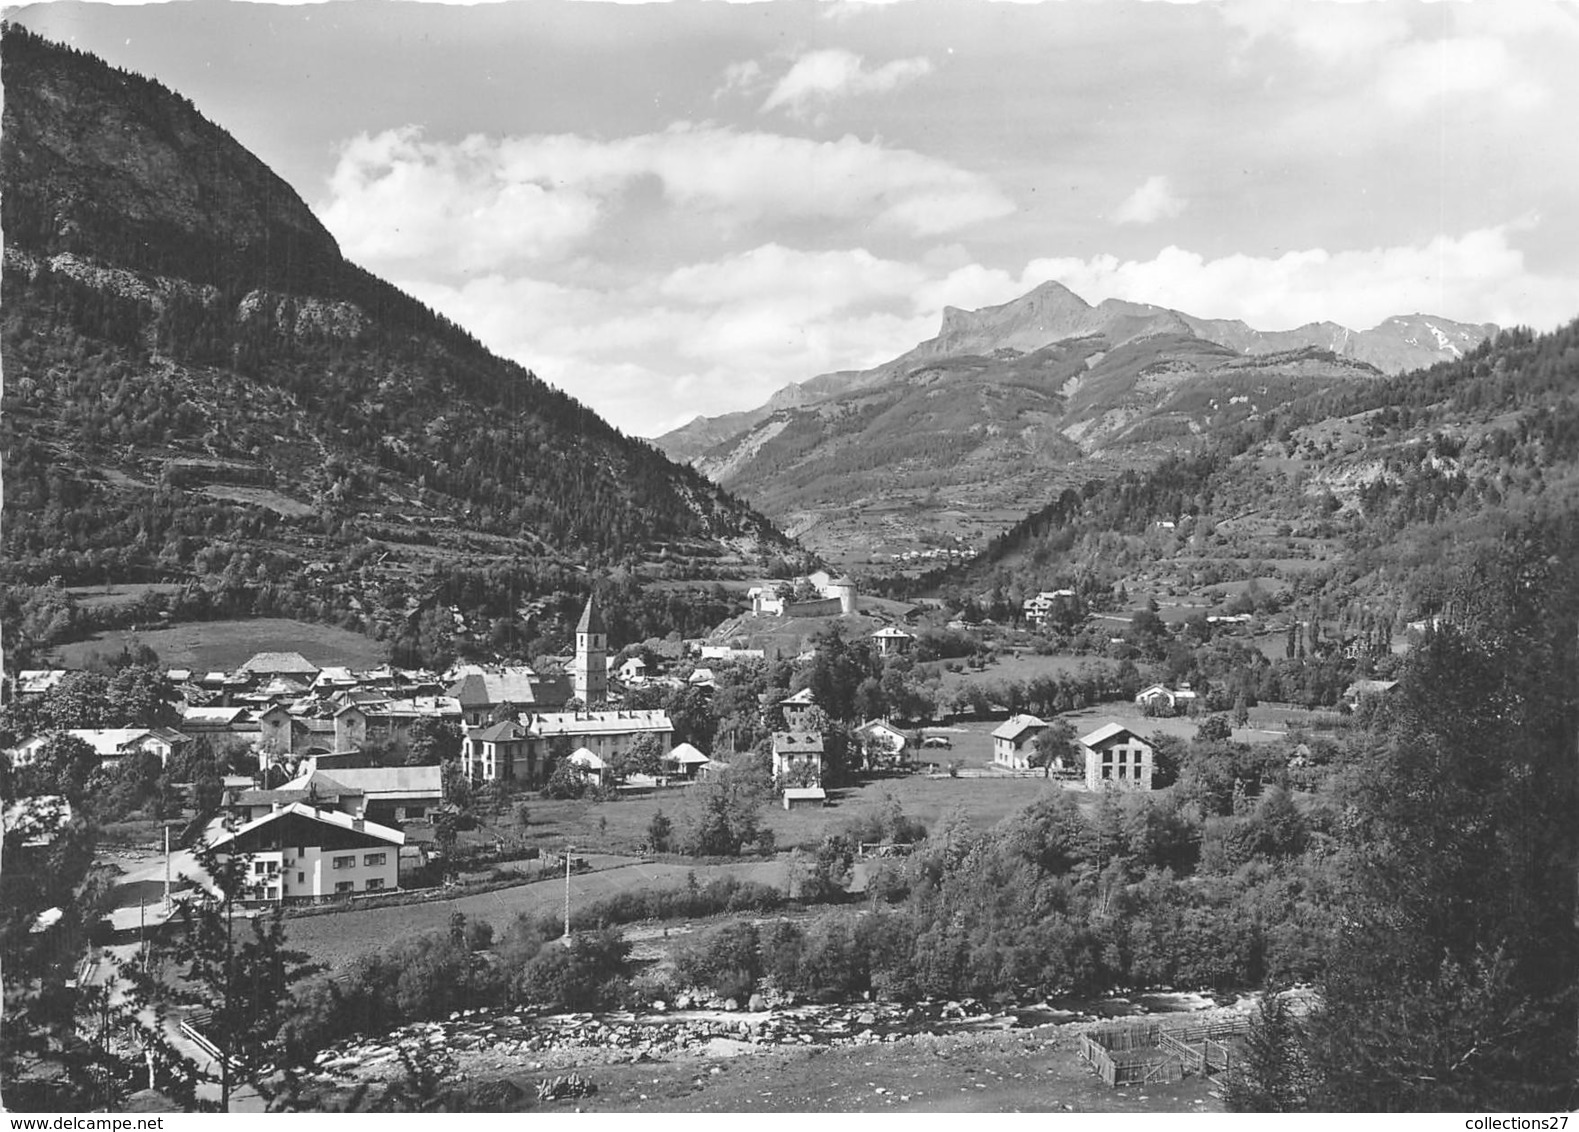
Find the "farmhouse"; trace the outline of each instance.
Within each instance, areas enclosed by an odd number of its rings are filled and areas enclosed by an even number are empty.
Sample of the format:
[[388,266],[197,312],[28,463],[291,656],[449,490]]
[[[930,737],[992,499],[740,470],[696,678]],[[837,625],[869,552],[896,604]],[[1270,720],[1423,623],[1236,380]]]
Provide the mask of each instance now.
[[1120,724],[1109,723],[1078,739],[1085,757],[1087,788],[1094,791],[1109,788],[1151,790],[1154,767],[1154,750],[1148,743]]
[[237,854],[251,855],[250,871],[244,891],[246,900],[264,902],[277,902],[398,889],[398,856],[405,839],[402,832],[336,811],[319,809],[295,802],[275,810],[213,840],[211,846],[222,860]]
[[775,781],[784,776],[805,780],[814,785],[820,783],[822,775],[824,743],[820,733],[797,733],[777,732],[772,735],[772,771]]
[[872,720],[861,725],[855,733],[867,742],[870,749],[882,752],[888,759],[903,755],[908,743],[908,737],[902,732],[882,720]]
[[1188,708],[1189,704],[1198,699],[1198,694],[1185,685],[1181,685],[1179,689],[1172,689],[1162,684],[1154,684],[1140,690],[1135,697],[1134,702],[1153,713],[1166,712],[1170,714]]
[[895,626],[887,626],[871,635],[871,639],[875,644],[880,656],[908,655],[915,638],[909,633]]
[[778,705],[782,711],[786,727],[791,731],[801,731],[807,729],[810,711],[817,706],[813,697],[811,689],[803,689],[780,701]]
[[993,760],[996,765],[1010,769],[1028,769],[1031,750],[1036,736],[1048,725],[1037,716],[1026,714],[1016,714],[992,731],[994,746]]

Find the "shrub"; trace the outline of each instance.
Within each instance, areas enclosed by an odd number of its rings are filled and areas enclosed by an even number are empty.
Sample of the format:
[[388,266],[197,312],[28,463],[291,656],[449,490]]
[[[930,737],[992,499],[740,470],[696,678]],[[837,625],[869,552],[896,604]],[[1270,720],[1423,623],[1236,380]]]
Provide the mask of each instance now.
[[619,997],[620,984],[626,974],[630,946],[616,929],[575,932],[569,946],[550,944],[542,948],[517,976],[516,991],[522,999],[552,1008],[567,1010],[596,1010],[614,1005]]
[[750,995],[761,972],[761,960],[758,948],[758,933],[755,925],[745,922],[728,924],[682,946],[675,954],[676,972],[680,979],[698,987],[711,989],[722,998],[744,999]]

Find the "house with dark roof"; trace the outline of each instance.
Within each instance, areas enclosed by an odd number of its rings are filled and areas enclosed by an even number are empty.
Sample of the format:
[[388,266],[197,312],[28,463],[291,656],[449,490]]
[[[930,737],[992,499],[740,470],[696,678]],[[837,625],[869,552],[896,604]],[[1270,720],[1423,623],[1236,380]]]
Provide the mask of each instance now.
[[237,674],[264,681],[277,677],[291,677],[298,678],[309,684],[318,676],[319,668],[297,652],[261,652],[254,655],[237,669]]
[[804,779],[815,785],[821,782],[823,767],[824,743],[821,733],[776,732],[771,736],[772,752],[772,773],[776,782],[783,776]]
[[540,779],[540,768],[537,764],[532,738],[526,727],[514,720],[505,720],[488,726],[468,729],[462,744],[461,761],[463,771],[468,779],[488,781],[517,781],[535,785]]
[[444,802],[442,771],[438,766],[335,768],[329,772],[315,770],[283,785],[282,790],[301,790],[312,796],[322,798],[324,804],[353,816],[391,823],[429,818]]
[[489,724],[495,711],[506,705],[520,711],[553,711],[562,708],[573,696],[570,678],[561,674],[540,675],[527,666],[492,668],[467,666],[457,671],[457,677],[446,690],[446,695],[458,702],[465,726],[483,727]]
[[222,860],[238,854],[251,857],[243,897],[247,901],[278,903],[398,889],[399,854],[405,839],[401,831],[345,813],[297,802],[285,805],[210,840],[210,845]]

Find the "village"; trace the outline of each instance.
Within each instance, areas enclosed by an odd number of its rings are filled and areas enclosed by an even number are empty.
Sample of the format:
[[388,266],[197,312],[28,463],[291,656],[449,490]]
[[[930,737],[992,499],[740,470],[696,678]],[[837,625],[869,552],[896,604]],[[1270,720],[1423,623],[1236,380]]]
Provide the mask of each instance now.
[[[239,769],[222,773],[205,801],[197,784],[188,781],[181,850],[200,844],[253,859],[249,904],[340,902],[427,886],[461,796],[483,787],[499,795],[540,796],[553,780],[610,799],[649,799],[717,778],[751,750],[737,749],[735,732],[705,751],[677,734],[662,697],[688,692],[709,702],[723,675],[766,663],[765,649],[692,641],[678,677],[663,659],[611,648],[595,596],[574,628],[574,650],[543,672],[521,663],[457,663],[445,671],[317,665],[298,652],[258,652],[231,671],[163,670],[161,684],[170,723],[107,728],[67,727],[33,733],[3,752],[14,771],[32,767],[62,735],[91,750],[99,774],[110,774],[127,758],[153,755],[164,771],[193,749],[230,752]],[[1077,791],[1152,790],[1157,751],[1145,734],[1192,734],[1203,697],[1188,684],[1109,687],[1094,693],[1107,702],[1053,715],[957,695],[952,710],[904,720],[892,713],[854,720],[844,729],[860,750],[852,763],[870,776],[923,773],[934,779],[1042,777]],[[868,632],[865,647],[876,663],[910,664],[919,609],[861,597],[852,578],[819,572],[790,582],[760,582],[744,594],[754,618],[882,626]],[[830,709],[808,685],[783,696],[757,692],[758,745],[775,802],[787,812],[830,803],[824,732]],[[1073,588],[1039,592],[1022,600],[1024,624],[1048,629],[1077,618],[1099,625],[1105,615],[1086,611]],[[66,821],[70,808],[61,797],[23,798],[6,810],[7,829]],[[67,669],[21,671],[8,681],[10,700],[26,706],[63,685]],[[1286,734],[1287,722],[1250,729],[1244,712],[1234,738],[1260,743]],[[1344,692],[1347,705],[1388,691],[1395,681],[1360,679]],[[1226,627],[1249,621],[1249,614],[1206,617]],[[1291,747],[1291,765],[1302,765],[1311,749]],[[110,919],[123,928],[129,915],[124,907]],[[162,922],[174,909],[168,899],[155,917]],[[953,619],[951,632],[971,628]]]

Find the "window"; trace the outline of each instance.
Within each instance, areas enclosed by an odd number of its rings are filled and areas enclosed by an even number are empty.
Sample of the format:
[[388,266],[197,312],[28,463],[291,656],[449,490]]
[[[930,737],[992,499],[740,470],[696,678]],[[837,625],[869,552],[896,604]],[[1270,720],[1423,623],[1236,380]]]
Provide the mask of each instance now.
[[382,852],[377,853],[368,853],[363,856],[363,866],[381,866],[385,864],[386,860],[386,854]]
[[298,883],[305,883],[305,873],[300,871],[297,872]]
[[425,816],[425,807],[421,806],[408,806],[406,809],[406,816],[408,820],[421,818]]
[[337,893],[354,892],[355,885],[354,881],[343,881],[336,882],[334,891]]
[[332,868],[339,869],[354,868],[356,863],[356,858],[354,854],[337,856],[332,859]]
[[366,889],[370,891],[384,889],[384,882],[383,878],[370,878],[367,883]]

